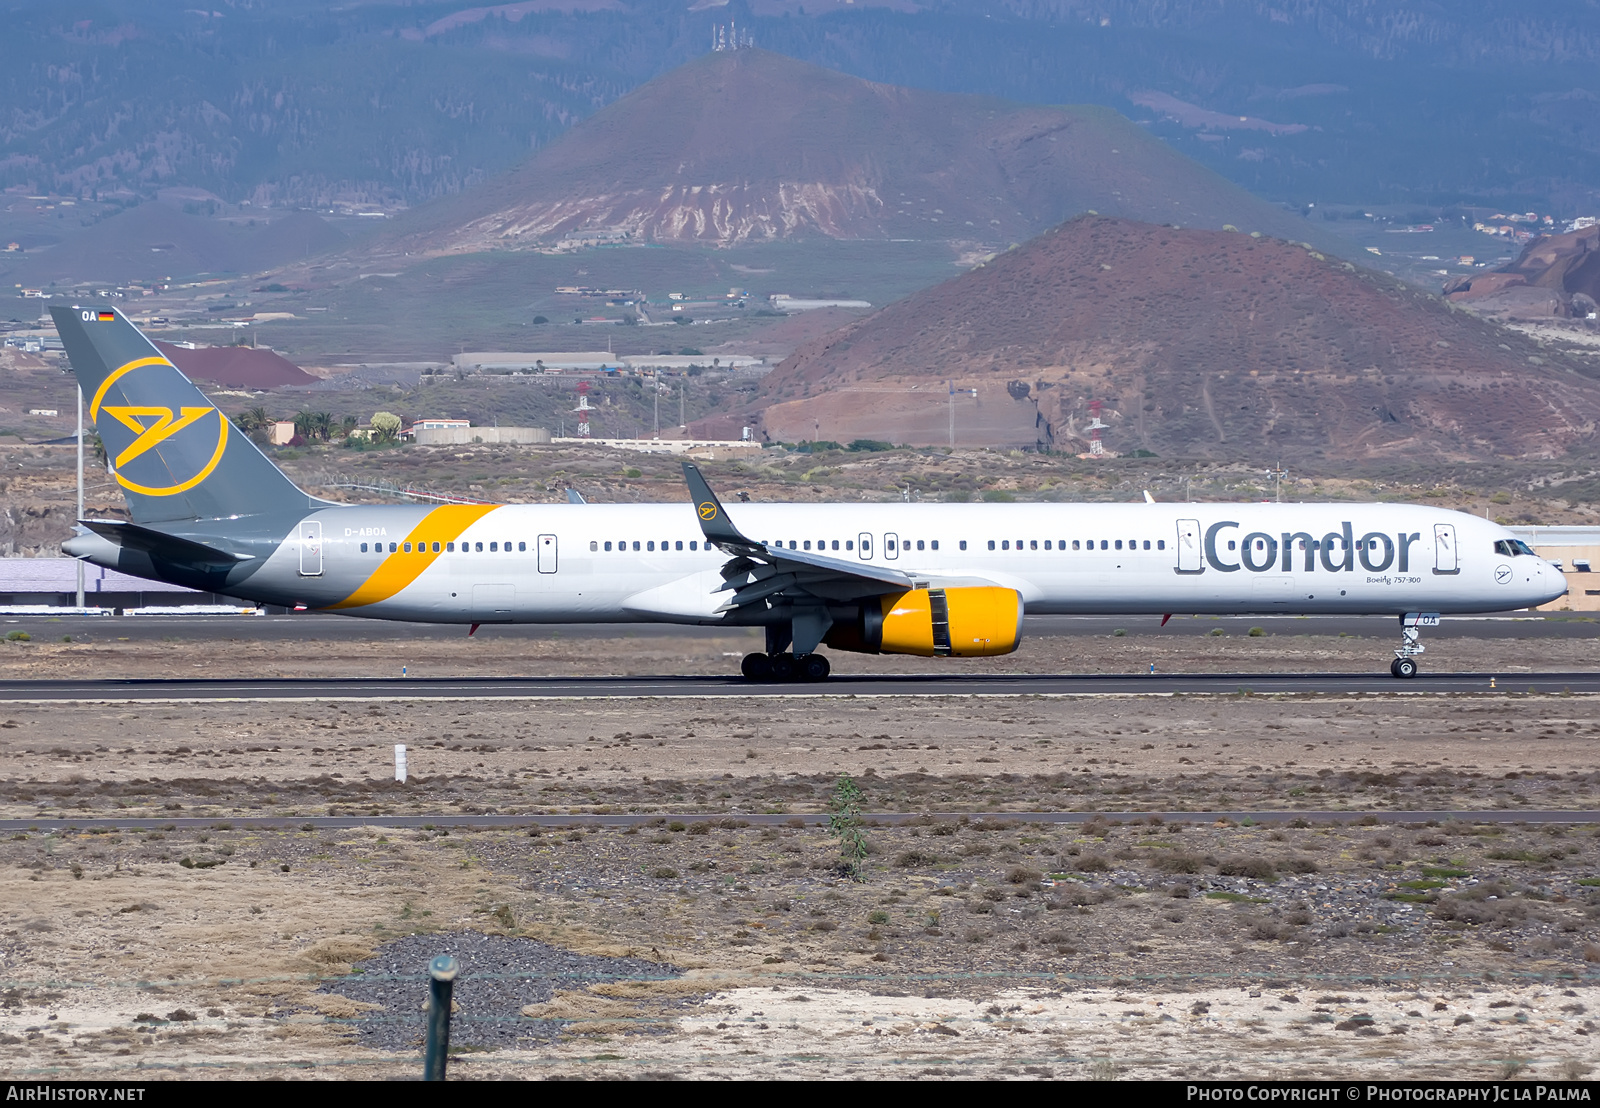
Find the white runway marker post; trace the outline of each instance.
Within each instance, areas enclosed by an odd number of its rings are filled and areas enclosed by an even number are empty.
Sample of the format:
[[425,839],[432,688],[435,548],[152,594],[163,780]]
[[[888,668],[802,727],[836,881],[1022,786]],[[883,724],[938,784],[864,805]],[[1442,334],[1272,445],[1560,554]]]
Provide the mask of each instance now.
[[407,782],[407,759],[406,746],[402,744],[394,744],[394,766],[395,780],[403,784]]

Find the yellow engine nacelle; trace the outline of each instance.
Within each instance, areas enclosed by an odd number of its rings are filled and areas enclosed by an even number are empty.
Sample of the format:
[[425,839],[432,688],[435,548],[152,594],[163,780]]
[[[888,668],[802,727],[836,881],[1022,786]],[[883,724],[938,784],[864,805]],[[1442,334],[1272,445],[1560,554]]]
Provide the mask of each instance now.
[[878,604],[865,604],[857,622],[835,622],[825,640],[833,648],[860,652],[936,656],[979,657],[1011,654],[1020,643],[1024,603],[1015,590],[997,587],[960,587],[948,589],[916,589],[880,597]]

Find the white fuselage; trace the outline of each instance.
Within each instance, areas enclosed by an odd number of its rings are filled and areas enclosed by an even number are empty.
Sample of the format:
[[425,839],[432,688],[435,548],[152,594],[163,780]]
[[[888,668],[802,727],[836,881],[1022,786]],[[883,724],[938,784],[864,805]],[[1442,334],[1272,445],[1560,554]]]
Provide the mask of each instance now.
[[[1030,614],[1119,613],[1446,613],[1506,611],[1548,602],[1566,592],[1562,573],[1538,557],[1516,550],[1509,530],[1459,512],[1394,504],[834,504],[733,504],[729,517],[750,539],[896,570],[937,587],[987,583],[1017,590]],[[367,617],[444,622],[720,622],[719,569],[730,557],[704,542],[692,505],[513,505],[489,509],[456,532],[439,554],[406,552],[404,544],[424,532],[417,507],[328,507],[306,518],[319,526],[314,559],[299,535],[282,544],[253,579],[256,595]]]

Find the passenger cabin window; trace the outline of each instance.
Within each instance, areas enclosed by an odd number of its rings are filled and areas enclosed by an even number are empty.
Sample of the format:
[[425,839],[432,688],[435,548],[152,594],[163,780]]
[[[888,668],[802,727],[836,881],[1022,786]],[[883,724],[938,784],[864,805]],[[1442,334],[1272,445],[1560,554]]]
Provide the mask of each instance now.
[[[589,545],[590,552],[598,552],[599,546],[598,541],[591,541]],[[606,547],[609,549],[609,542]]]
[[1157,550],[1165,550],[1165,540],[1157,540]]
[[1037,540],[1029,540],[1029,550],[1038,550],[1038,544]]
[[397,544],[391,541],[388,545],[388,549],[390,553],[396,552],[397,548]]
[[1080,540],[1072,540],[1072,549],[1076,551],[1080,548]]
[[959,546],[959,550],[964,551],[967,549],[967,540],[960,540],[958,546]]
[[1001,540],[1001,550],[1010,550],[1010,540]]
[[484,546],[482,542],[475,542],[475,552],[483,552]]
[[518,541],[517,548],[519,552],[526,552],[526,543],[522,541]]
[[846,540],[845,545],[845,550],[849,551],[853,550],[853,540]]
[[611,552],[612,548],[612,542],[607,540],[604,544],[604,552]]
[[1143,549],[1147,550],[1151,549],[1151,542],[1148,540],[1143,540]]
[[987,548],[992,551],[996,549],[996,544],[994,540],[987,540]]
[[368,551],[368,543],[360,543],[360,552],[365,553]]
[[931,540],[930,543],[931,548],[934,552],[939,550],[939,540]]

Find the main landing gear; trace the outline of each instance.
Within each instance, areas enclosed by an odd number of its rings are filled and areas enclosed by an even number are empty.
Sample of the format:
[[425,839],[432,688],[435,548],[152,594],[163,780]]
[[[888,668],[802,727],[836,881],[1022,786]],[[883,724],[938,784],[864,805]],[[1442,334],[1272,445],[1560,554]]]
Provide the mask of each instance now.
[[741,670],[744,677],[753,682],[821,681],[827,678],[832,670],[827,656],[817,653],[798,656],[785,652],[771,654],[759,652],[746,654],[742,661]]
[[830,675],[831,666],[826,656],[815,652],[831,622],[824,610],[804,610],[791,619],[765,625],[766,651],[747,654],[742,660],[741,671],[744,677],[754,682],[822,681]]
[[1407,613],[1400,617],[1402,645],[1394,651],[1395,657],[1390,666],[1391,675],[1400,679],[1410,679],[1416,676],[1419,668],[1416,657],[1424,653],[1426,648],[1420,643],[1420,627],[1438,627],[1441,618],[1435,613]]

